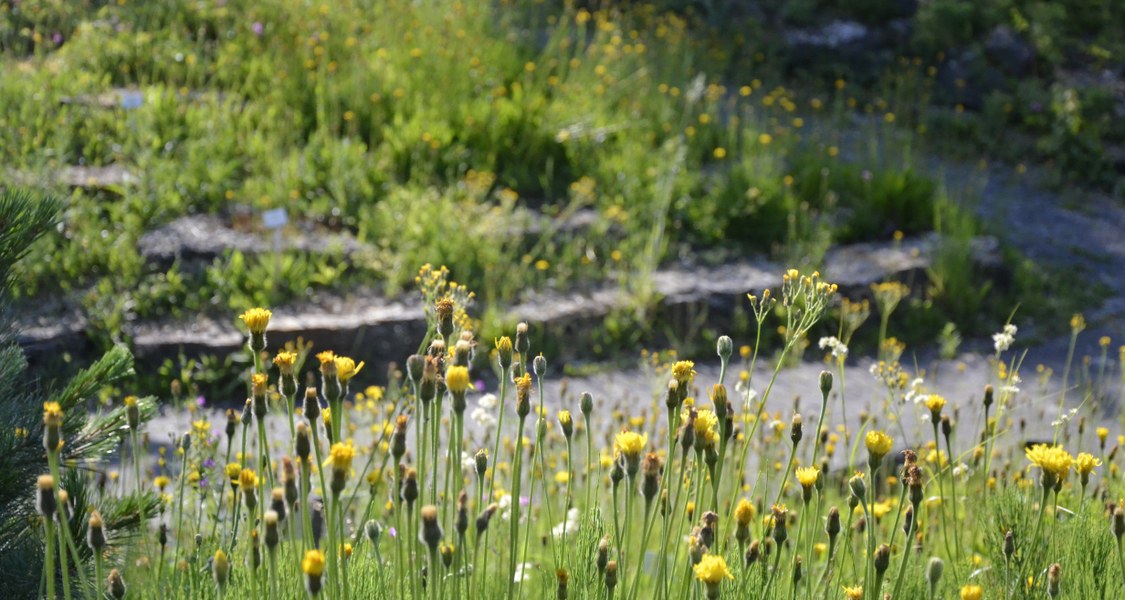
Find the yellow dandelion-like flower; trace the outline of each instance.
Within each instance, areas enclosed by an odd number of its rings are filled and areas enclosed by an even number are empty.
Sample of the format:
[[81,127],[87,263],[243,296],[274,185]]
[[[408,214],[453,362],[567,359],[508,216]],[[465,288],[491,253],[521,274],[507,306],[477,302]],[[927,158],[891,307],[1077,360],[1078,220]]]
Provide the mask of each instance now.
[[129,395],[124,398],[124,405],[127,407],[132,407],[137,405],[138,399],[135,395]]
[[1082,452],[1075,459],[1075,468],[1078,473],[1083,476],[1088,476],[1094,469],[1102,464],[1101,460],[1088,453]]
[[723,556],[709,554],[702,557],[699,563],[694,566],[694,572],[697,579],[707,584],[718,584],[724,579],[734,579],[733,575],[728,568]]
[[692,382],[697,374],[695,370],[693,361],[684,360],[674,363],[671,369],[672,376],[680,385]]
[[734,513],[734,518],[737,524],[744,526],[748,526],[755,516],[756,510],[751,502],[750,502],[745,498],[741,498],[736,507]]
[[868,451],[872,458],[876,461],[880,460],[890,452],[894,439],[882,431],[873,430],[868,432],[865,437],[865,444]]
[[277,353],[273,360],[273,364],[284,374],[292,374],[298,355],[297,353],[288,351],[282,351]]
[[307,575],[315,577],[319,577],[323,574],[325,566],[325,556],[323,552],[319,550],[307,550],[301,564],[303,572]]
[[452,366],[447,370],[445,378],[446,385],[450,392],[456,394],[464,394],[469,387],[470,383],[469,371],[467,367],[461,366]]
[[154,480],[154,484],[158,490],[163,491],[164,488],[168,486],[170,482],[170,478],[164,475],[159,475]]
[[239,463],[229,463],[225,468],[225,473],[230,481],[233,482],[237,481],[241,473],[242,468]]
[[334,352],[330,350],[326,350],[316,354],[317,359],[321,365],[322,369],[326,366],[330,364],[334,367],[335,365],[336,356]]
[[630,431],[623,431],[616,434],[614,443],[615,449],[629,458],[638,458],[643,450],[647,442],[647,436]]
[[44,424],[49,427],[57,427],[61,426],[63,418],[63,412],[59,402],[45,402],[43,406],[44,408]]
[[706,446],[713,446],[718,437],[717,431],[718,421],[718,416],[712,411],[708,409],[702,409],[697,411],[694,423],[694,433],[697,439],[701,439]]
[[1097,427],[1095,431],[1098,438],[1101,443],[1104,444],[1108,438],[1109,432],[1108,428],[1104,427]]
[[264,394],[266,390],[268,379],[267,375],[263,373],[254,373],[252,376],[252,386],[255,394]]
[[796,476],[800,485],[804,488],[810,488],[815,485],[819,477],[819,468],[812,466],[808,466],[806,467],[801,467],[796,470]]
[[258,478],[256,474],[253,470],[247,468],[241,470],[238,480],[240,489],[253,489],[257,487],[258,483]]
[[925,403],[926,408],[930,410],[935,417],[935,421],[938,419],[942,410],[946,404],[946,400],[942,395],[932,394],[926,398]]
[[342,383],[346,383],[358,373],[363,367],[365,363],[362,361],[357,364],[352,358],[343,356],[336,356],[333,361],[337,372],[337,377]]
[[252,333],[259,335],[263,334],[266,330],[269,324],[272,314],[270,310],[258,307],[250,309],[240,315],[240,318],[250,331]]
[[960,593],[960,600],[980,600],[983,596],[983,589],[981,585],[970,584],[961,588]]
[[851,587],[844,587],[843,590],[846,600],[862,600],[863,596],[863,590],[862,586],[855,586]]
[[1062,479],[1068,475],[1074,459],[1067,451],[1058,446],[1050,446],[1046,444],[1039,444],[1025,450],[1026,456],[1030,462],[1055,478]]
[[356,455],[356,449],[350,440],[346,443],[342,443],[338,442],[333,444],[330,451],[328,460],[323,464],[327,466],[331,465],[334,470],[344,472],[350,469],[352,461]]

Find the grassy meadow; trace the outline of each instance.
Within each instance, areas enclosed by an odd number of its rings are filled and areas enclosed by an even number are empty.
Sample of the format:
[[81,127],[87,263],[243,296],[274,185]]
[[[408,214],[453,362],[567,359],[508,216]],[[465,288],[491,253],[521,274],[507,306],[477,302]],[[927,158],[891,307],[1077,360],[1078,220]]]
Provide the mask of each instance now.
[[[1117,110],[1125,10],[1113,2],[791,0],[783,3],[388,0],[0,0],[0,428],[0,585],[12,598],[542,599],[1108,599],[1125,597],[1125,491],[1119,449],[1124,443],[1125,345],[1086,330],[1107,290],[1076,269],[1035,264],[1009,243],[1004,225],[977,217],[988,183],[1015,181],[1080,205],[1084,193],[1115,200],[1125,190],[1117,171],[1125,136]],[[309,305],[354,298],[409,299],[425,317],[425,332],[393,363],[381,364],[271,332],[271,320]],[[702,323],[683,339],[656,318],[655,275],[664,268],[720,265],[759,258],[785,267],[777,287],[746,291],[724,332]],[[596,340],[547,339],[537,322],[512,323],[505,308],[559,293],[619,287],[632,305],[605,318]],[[908,281],[884,280],[847,295],[824,265],[828,250],[855,243],[895,244],[924,236],[935,240],[928,265]],[[183,356],[155,365],[134,359],[131,336],[139,325],[174,323],[187,330],[204,317],[239,332],[246,344],[231,356]],[[544,388],[587,370],[613,371],[641,356],[635,402],[580,388],[546,398]],[[77,323],[86,351],[24,351],[20,326]],[[917,356],[958,357],[963,343],[987,364],[987,383],[966,394],[954,372],[929,372]],[[202,236],[248,243],[152,254],[152,240],[185,222],[207,224]],[[1025,364],[1028,346],[1052,335],[1066,339],[1066,360],[1055,366]],[[841,20],[883,46],[825,46],[816,32]],[[773,393],[779,380],[800,388],[815,410]],[[170,436],[157,422],[166,414],[190,415],[192,423]],[[996,264],[980,264],[974,249],[999,237]],[[289,216],[275,239],[262,218],[278,208]],[[796,375],[801,361],[824,364],[819,376]],[[856,376],[875,382],[876,394],[854,392]]]

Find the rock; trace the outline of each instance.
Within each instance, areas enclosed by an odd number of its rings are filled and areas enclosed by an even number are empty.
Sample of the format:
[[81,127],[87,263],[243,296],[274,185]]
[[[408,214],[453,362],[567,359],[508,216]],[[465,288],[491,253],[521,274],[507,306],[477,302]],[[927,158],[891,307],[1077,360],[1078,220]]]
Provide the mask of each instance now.
[[1001,25],[992,30],[984,44],[985,53],[992,63],[1007,75],[1020,77],[1030,75],[1034,69],[1036,54],[1035,47],[1007,25]]
[[868,38],[869,30],[865,25],[855,21],[845,21],[841,20],[831,22],[818,29],[806,29],[790,31],[784,34],[784,41],[791,46],[809,46],[821,48],[837,49],[846,45],[858,45]]
[[[272,252],[273,244],[269,234],[254,230],[246,231],[236,230],[218,217],[210,215],[189,215],[176,219],[161,227],[144,234],[138,242],[138,250],[147,261],[167,266],[177,259],[191,259],[209,261],[219,257],[227,250],[235,250],[248,254]],[[344,233],[323,231],[310,224],[300,223],[294,227],[284,231],[280,248],[284,251],[293,250],[320,253],[340,252],[349,257],[372,250],[369,246]]]

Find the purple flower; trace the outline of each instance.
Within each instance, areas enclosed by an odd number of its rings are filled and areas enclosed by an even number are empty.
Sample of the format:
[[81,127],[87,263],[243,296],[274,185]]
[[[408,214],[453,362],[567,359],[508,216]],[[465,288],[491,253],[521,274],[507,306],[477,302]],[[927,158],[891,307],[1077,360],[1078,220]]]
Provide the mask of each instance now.
[[254,34],[259,37],[263,34],[264,28],[263,24],[260,22],[255,22],[251,25],[251,29]]
[[395,527],[391,526],[388,530],[389,535],[393,538],[397,538],[397,531]]
[[205,469],[208,469],[213,468],[215,464],[213,459],[212,458],[208,458],[204,460],[202,464]]
[[209,479],[206,477],[202,477],[199,483],[199,487],[202,491],[203,490],[207,489],[209,486]]
[[63,38],[62,34],[59,32],[55,32],[52,36],[52,42],[57,46],[62,44]]
[[200,407],[204,407],[206,402],[206,400],[204,396],[203,395],[199,395],[196,400],[197,405]]
[[482,380],[477,380],[474,385],[474,388],[477,392],[482,393],[485,391],[485,382]]
[[520,507],[524,507],[528,506],[530,502],[530,498],[527,496],[520,496],[519,501]]

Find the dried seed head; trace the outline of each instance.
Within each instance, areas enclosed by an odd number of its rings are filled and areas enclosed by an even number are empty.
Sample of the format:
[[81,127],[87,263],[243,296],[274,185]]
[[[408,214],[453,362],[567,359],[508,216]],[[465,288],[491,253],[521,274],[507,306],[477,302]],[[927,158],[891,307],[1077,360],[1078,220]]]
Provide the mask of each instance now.
[[421,508],[420,515],[422,522],[422,527],[420,535],[420,539],[428,546],[431,551],[436,551],[440,542],[443,538],[443,533],[440,525],[438,522],[438,511],[435,505],[427,505]]
[[491,503],[480,513],[476,519],[476,531],[478,536],[487,530],[492,517],[498,509],[498,504],[494,503]]
[[303,413],[310,424],[315,424],[321,413],[321,408],[317,394],[317,390],[313,387],[307,387],[303,405]]
[[55,485],[54,478],[50,475],[40,475],[37,480],[36,508],[40,515],[49,520],[53,519],[57,509],[57,505],[54,490]]
[[1053,563],[1048,570],[1048,594],[1052,599],[1058,596],[1060,591],[1061,569],[1061,565],[1058,563]]
[[755,540],[750,543],[744,558],[746,568],[749,568],[760,559],[761,551],[761,545],[759,540]]
[[91,513],[88,521],[87,538],[87,543],[90,549],[96,554],[100,552],[106,546],[106,540],[103,521],[99,512],[95,510]]
[[617,561],[611,560],[606,564],[604,572],[605,574],[605,579],[604,579],[607,590],[611,593],[617,584],[617,576],[618,566]]
[[265,543],[268,549],[272,551],[275,549],[280,540],[279,535],[278,524],[280,520],[278,513],[274,510],[270,510],[265,512],[263,519],[265,532]]
[[417,478],[417,474],[416,470],[412,468],[408,468],[405,472],[401,494],[402,498],[408,505],[412,505],[417,500],[419,492]]
[[609,538],[607,536],[600,539],[597,546],[595,565],[600,573],[605,573],[608,565],[609,545]]
[[826,531],[832,544],[841,530],[841,523],[839,510],[834,506],[829,509],[827,516]]
[[890,558],[890,547],[886,544],[881,544],[876,550],[873,556],[873,564],[877,574],[881,577],[883,575],[889,566]]
[[1014,535],[1012,531],[1008,530],[1005,535],[1003,543],[1003,552],[1006,559],[1010,560],[1014,553],[1015,549]]
[[528,324],[525,322],[521,322],[516,327],[515,350],[520,353],[521,357],[525,357],[529,351],[530,345],[528,334]]
[[110,571],[106,581],[106,589],[109,595],[116,600],[121,600],[126,595],[126,586],[123,578],[119,570],[115,568]]

